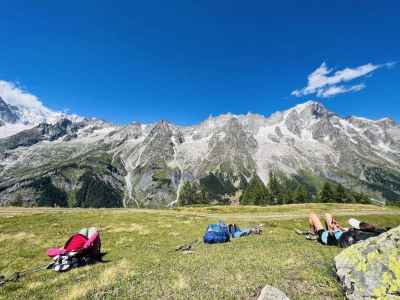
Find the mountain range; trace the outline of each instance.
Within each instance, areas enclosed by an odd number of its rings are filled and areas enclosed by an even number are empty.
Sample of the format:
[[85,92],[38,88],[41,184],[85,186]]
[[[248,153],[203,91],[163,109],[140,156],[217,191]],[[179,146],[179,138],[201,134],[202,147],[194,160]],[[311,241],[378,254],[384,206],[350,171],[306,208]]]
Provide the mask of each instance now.
[[343,185],[345,188],[369,194],[372,199],[381,203],[400,201],[400,126],[392,119],[371,120],[353,116],[344,118],[329,110],[319,102],[309,101],[282,112],[277,112],[269,116],[254,114],[239,115],[227,114],[211,117],[199,124],[191,126],[179,126],[163,120],[153,124],[134,123],[122,126],[109,123],[101,120],[54,112],[49,109],[35,111],[26,107],[12,105],[0,97],[0,205],[20,203],[27,205],[54,205],[74,207],[168,207],[178,205],[182,188],[185,182],[190,182],[201,187],[215,203],[227,198],[231,201],[237,200],[244,187],[256,175],[266,184],[272,171],[320,186],[323,181]]

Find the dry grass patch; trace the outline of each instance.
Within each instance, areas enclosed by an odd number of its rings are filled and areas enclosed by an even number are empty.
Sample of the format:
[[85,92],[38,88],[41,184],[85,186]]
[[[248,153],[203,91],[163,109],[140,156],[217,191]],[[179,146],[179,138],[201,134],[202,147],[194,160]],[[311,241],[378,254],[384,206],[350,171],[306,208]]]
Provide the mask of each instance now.
[[67,292],[67,294],[59,298],[62,299],[69,300],[80,299],[84,297],[88,292],[88,290],[91,286],[89,281],[87,281],[81,283]]
[[114,225],[105,227],[104,230],[110,233],[119,233],[132,232],[136,232],[141,235],[146,235],[150,234],[151,231],[144,226],[140,224],[135,223],[131,223],[129,224],[121,224],[118,226]]
[[37,281],[33,281],[35,282],[29,282],[27,285],[27,289],[32,290],[36,289],[44,285],[42,284],[44,283]]
[[113,284],[117,279],[118,277],[121,278],[128,276],[129,272],[129,267],[130,265],[128,260],[122,259],[118,264],[104,269],[96,278],[92,278],[83,282],[80,282],[80,284],[75,286],[71,289],[67,291],[67,293],[62,296],[61,299],[69,300],[70,299],[80,299],[84,298],[89,294],[98,292]]
[[174,283],[173,285],[175,289],[183,290],[184,289],[189,288],[189,285],[182,274],[180,272],[178,275],[177,273],[177,278]]
[[172,224],[170,224],[163,222],[158,222],[158,227],[161,228],[172,228]]
[[6,241],[9,240],[15,240],[19,241],[24,240],[31,240],[35,238],[35,235],[31,233],[23,232],[19,232],[15,234],[0,234],[0,242]]

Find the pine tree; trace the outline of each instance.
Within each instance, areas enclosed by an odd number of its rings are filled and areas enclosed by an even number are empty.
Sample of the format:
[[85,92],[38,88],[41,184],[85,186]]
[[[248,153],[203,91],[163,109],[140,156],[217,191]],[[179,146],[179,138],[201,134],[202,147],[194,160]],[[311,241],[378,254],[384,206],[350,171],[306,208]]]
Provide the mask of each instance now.
[[206,189],[202,188],[199,184],[195,182],[191,183],[189,181],[185,181],[180,191],[179,196],[179,205],[186,206],[184,205],[203,204],[208,204],[210,198],[208,193]]
[[334,194],[332,190],[331,184],[328,182],[327,181],[324,185],[320,194],[320,201],[324,203],[331,202],[335,201],[334,200]]
[[11,207],[12,206],[16,206],[19,207],[23,206],[23,197],[21,193],[17,193],[13,201],[10,202]]
[[304,187],[303,185],[299,185],[296,190],[294,196],[295,202],[298,203],[303,203],[307,202],[308,198],[307,192]]
[[206,189],[202,188],[200,188],[200,193],[199,191],[200,198],[200,200],[201,198],[200,203],[204,204],[208,204],[210,203],[210,199],[209,194]]
[[257,175],[258,174],[254,174],[247,187],[244,191],[240,198],[240,204],[245,205],[264,205],[266,204],[266,200],[268,196],[268,191],[264,184],[261,180]]
[[243,191],[248,187],[248,183],[246,179],[243,175],[240,175],[239,180],[239,184],[238,189]]
[[269,174],[269,178],[268,189],[272,200],[272,204],[278,204],[283,202],[282,195],[282,188],[276,175],[271,171]]
[[342,203],[348,202],[348,198],[347,193],[343,185],[339,184],[336,189],[334,196],[334,198],[335,202]]
[[280,194],[278,199],[278,203],[283,204],[290,204],[298,202],[296,199],[296,192],[301,184],[301,183],[298,182],[294,176],[288,176],[281,174],[279,179],[280,189]]
[[192,202],[191,204],[202,204],[202,197],[199,185],[197,183],[193,182],[191,186]]
[[179,196],[179,201],[180,205],[189,205],[193,204],[194,200],[194,194],[192,190],[192,186],[190,182],[186,180],[182,187]]
[[369,204],[371,201],[370,197],[366,194],[362,192],[353,192],[351,193],[354,200],[354,202],[366,204]]

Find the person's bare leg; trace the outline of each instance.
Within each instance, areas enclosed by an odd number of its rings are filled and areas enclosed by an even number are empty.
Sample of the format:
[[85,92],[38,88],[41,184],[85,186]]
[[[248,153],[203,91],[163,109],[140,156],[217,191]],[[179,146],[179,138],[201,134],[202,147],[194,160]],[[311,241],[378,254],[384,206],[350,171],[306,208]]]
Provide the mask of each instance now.
[[325,222],[327,229],[327,230],[331,231],[334,230],[335,224],[335,223],[334,219],[332,215],[328,213],[326,213],[325,216]]
[[311,233],[316,234],[318,231],[323,229],[322,223],[321,222],[319,218],[315,213],[311,213],[309,216],[309,220],[310,230]]

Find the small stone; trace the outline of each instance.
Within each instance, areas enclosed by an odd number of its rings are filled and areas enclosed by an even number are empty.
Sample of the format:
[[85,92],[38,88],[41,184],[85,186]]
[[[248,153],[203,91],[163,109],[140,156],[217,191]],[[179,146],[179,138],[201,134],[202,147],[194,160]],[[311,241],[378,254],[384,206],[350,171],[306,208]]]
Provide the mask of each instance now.
[[257,300],[289,300],[289,299],[283,292],[278,289],[268,285],[266,285],[262,290]]

